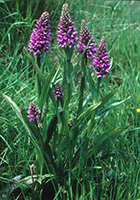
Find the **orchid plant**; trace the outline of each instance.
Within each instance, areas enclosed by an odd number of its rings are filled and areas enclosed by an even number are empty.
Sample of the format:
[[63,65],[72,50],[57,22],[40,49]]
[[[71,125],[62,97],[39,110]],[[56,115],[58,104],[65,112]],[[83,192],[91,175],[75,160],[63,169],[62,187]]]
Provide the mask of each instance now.
[[[4,94],[2,94],[3,96],[15,111],[19,118],[22,122],[35,150],[36,160],[35,164],[36,168],[35,170],[36,176],[31,175],[33,180],[31,183],[38,181],[40,183],[44,183],[43,180],[50,178],[56,193],[58,187],[65,187],[65,193],[69,194],[71,199],[73,200],[75,180],[84,173],[90,172],[94,173],[96,169],[100,170],[101,166],[97,166],[96,159],[103,159],[103,156],[107,154],[114,142],[121,132],[125,131],[127,127],[122,127],[111,130],[108,130],[100,135],[96,134],[99,127],[102,121],[107,115],[109,110],[119,105],[125,101],[116,102],[109,105],[105,105],[117,91],[113,91],[101,99],[100,92],[100,88],[101,80],[110,73],[111,66],[111,62],[109,59],[109,54],[105,42],[105,37],[102,38],[98,48],[92,35],[88,28],[84,19],[81,22],[81,29],[79,38],[74,24],[69,13],[68,4],[64,4],[62,8],[57,34],[57,39],[59,47],[63,52],[64,61],[63,64],[63,72],[62,83],[57,80],[58,71],[54,65],[52,68],[51,73],[45,76],[41,70],[41,57],[43,52],[48,53],[51,47],[51,32],[49,28],[49,13],[44,11],[34,28],[29,41],[29,51],[34,53],[37,58],[36,61],[26,48],[24,48],[25,53],[32,63],[36,72],[37,90],[37,96],[38,100],[36,104],[34,102],[30,102],[28,112],[19,108],[12,99]],[[70,107],[73,92],[74,78],[75,75],[79,66],[81,71],[81,79],[78,84],[78,103],[76,102],[75,107],[76,113],[75,117],[71,119],[72,114]],[[49,106],[49,100],[50,98],[55,109],[55,113],[50,122],[47,121],[47,116],[48,112],[44,112]],[[75,54],[79,58],[77,62],[73,67],[72,59]],[[87,80],[89,84],[88,93],[86,98],[84,94]],[[93,65],[92,67],[88,65],[88,59],[92,61]],[[94,77],[91,74],[91,70],[96,73]],[[86,106],[90,101],[90,107]],[[57,84],[54,84],[54,79]],[[63,84],[65,78],[65,84]]]

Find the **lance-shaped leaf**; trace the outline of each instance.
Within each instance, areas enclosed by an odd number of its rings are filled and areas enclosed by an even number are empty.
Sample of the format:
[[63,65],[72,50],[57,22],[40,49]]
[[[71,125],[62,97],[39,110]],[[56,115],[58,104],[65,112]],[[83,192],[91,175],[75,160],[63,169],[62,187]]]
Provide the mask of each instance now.
[[61,154],[63,150],[67,148],[69,142],[69,138],[65,136],[62,140],[60,144],[60,146],[58,150],[58,158],[60,159]]
[[[111,109],[112,109],[123,103],[131,97],[130,95],[129,97],[119,102],[116,102],[109,105],[105,107],[104,108],[97,111],[97,116],[102,116]],[[100,107],[102,105],[101,103]],[[105,102],[105,101],[104,100],[104,102]],[[104,103],[103,102],[103,104],[104,104]]]
[[27,123],[27,121],[25,121],[21,113],[23,113],[21,111],[14,101],[9,97],[1,92],[1,93],[4,98],[12,108],[15,112],[18,117],[21,121],[23,123],[24,127],[26,130],[28,134],[32,140],[32,141],[35,146],[35,139],[31,129],[30,128]]
[[104,108],[97,111],[97,115],[95,117],[95,125],[91,127],[93,127],[90,132],[89,137],[90,135],[90,140],[94,134],[94,133],[97,129],[104,118],[108,115],[110,110],[118,106],[123,103],[131,97],[129,97],[119,102],[116,102],[109,105],[105,107]]
[[[37,130],[34,126],[30,125],[30,123],[28,119],[27,121],[27,116],[25,116],[25,111],[21,111],[14,101],[9,97],[1,92],[1,93],[4,98],[12,108],[14,110],[18,117],[21,121],[22,122],[24,127],[27,132],[36,151],[36,158],[39,158],[42,162],[39,167],[40,169],[40,175],[43,168],[43,161],[44,163],[43,153],[41,148],[42,144],[42,138],[40,134],[38,133],[40,132],[35,133],[32,131],[37,131]],[[39,140],[34,136],[37,134],[39,134]]]
[[[114,143],[118,136],[124,131],[128,129],[128,125],[127,127],[122,127],[111,130],[100,135],[99,137],[95,138],[92,148],[91,150],[91,147],[88,151],[88,148],[86,153],[85,151],[83,155],[85,159],[87,159],[91,157],[92,157],[93,160],[94,158],[100,156],[98,157],[102,156],[107,153],[111,146],[113,146]],[[96,156],[95,154],[96,151]]]
[[111,92],[106,96],[102,99],[101,98],[102,104],[101,103],[100,108],[108,101],[110,101],[108,100],[112,98],[111,97],[117,92],[117,88],[116,90],[114,90]]
[[81,114],[80,115],[77,119],[77,121],[73,127],[72,127],[70,132],[73,132],[74,138],[72,139],[76,140],[78,135],[78,126],[84,122],[86,120],[90,120],[88,119],[91,114],[97,109],[98,109],[98,108],[102,102],[101,101],[93,105],[88,108]]
[[58,122],[57,117],[57,115],[55,115],[50,122],[48,127],[47,134],[47,138],[46,142],[49,143],[50,139],[51,139],[56,128],[57,122]]
[[82,120],[87,119],[88,116],[96,109],[100,106],[102,102],[101,101],[91,106],[84,111],[77,119],[79,121],[84,121]]
[[24,46],[24,50],[26,54],[30,60],[33,65],[35,69],[38,74],[39,77],[42,82],[45,82],[45,78],[42,73],[39,67],[36,62],[35,62],[33,58],[28,52]]

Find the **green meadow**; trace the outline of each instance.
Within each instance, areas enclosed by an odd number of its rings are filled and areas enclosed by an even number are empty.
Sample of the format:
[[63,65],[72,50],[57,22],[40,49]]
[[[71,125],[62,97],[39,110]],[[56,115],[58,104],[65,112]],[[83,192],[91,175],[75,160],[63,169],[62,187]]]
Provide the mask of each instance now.
[[[75,1],[51,0],[43,0],[39,1],[35,0],[0,0],[0,199],[43,200],[128,200],[140,200],[140,114],[138,108],[140,108],[140,1],[125,1],[79,0]],[[100,85],[99,95],[95,101],[97,81],[98,81],[92,65],[92,59],[89,60],[86,69],[85,86],[82,95],[83,102],[80,109],[80,104],[81,84],[82,80],[81,63],[82,58],[77,53],[77,49],[75,44],[71,60],[72,66],[72,72],[67,78],[70,78],[70,88],[64,85],[68,83],[66,77],[65,71],[66,57],[63,48],[59,48],[57,40],[57,33],[62,7],[64,3],[68,3],[70,16],[74,23],[78,37],[80,34],[81,20],[84,19],[88,28],[92,34],[97,48],[102,38],[105,37],[106,45],[109,55],[111,68],[108,76],[104,76]],[[38,78],[39,70],[35,67],[36,57],[33,53],[28,51],[29,40],[35,24],[45,10],[49,13],[51,35],[51,42],[50,51],[41,57],[40,68],[41,74]],[[42,119],[43,129],[30,124],[27,114],[30,102],[34,102],[45,113]],[[64,96],[64,104],[52,97],[50,92],[59,80],[62,86],[62,91],[65,91]],[[42,81],[41,96],[38,91],[38,79]],[[67,124],[71,119],[74,126],[68,129]],[[33,163],[36,167],[33,174],[30,167]],[[45,146],[40,146],[40,140],[46,141]],[[70,93],[70,100],[68,100],[67,92],[68,88]],[[31,131],[35,133],[33,137]],[[39,138],[37,130],[41,136]]]

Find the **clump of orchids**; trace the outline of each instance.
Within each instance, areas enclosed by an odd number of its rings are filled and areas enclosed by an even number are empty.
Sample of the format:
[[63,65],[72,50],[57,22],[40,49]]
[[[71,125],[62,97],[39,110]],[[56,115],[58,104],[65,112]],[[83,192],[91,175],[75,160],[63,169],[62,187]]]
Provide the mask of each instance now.
[[[26,54],[32,63],[36,71],[37,91],[37,95],[38,101],[35,103],[30,101],[28,114],[25,110],[21,111],[20,109],[10,98],[3,94],[4,97],[12,107],[14,107],[28,134],[35,149],[36,160],[35,164],[36,168],[36,174],[39,175],[40,184],[44,178],[43,174],[50,174],[47,177],[51,178],[52,183],[55,189],[56,188],[65,186],[66,191],[73,197],[76,177],[80,177],[84,174],[90,173],[89,178],[91,174],[97,175],[99,173],[93,173],[96,171],[98,165],[98,159],[103,159],[104,155],[108,155],[108,151],[110,151],[111,146],[114,142],[120,133],[126,129],[126,127],[117,128],[112,130],[107,130],[99,136],[97,133],[103,118],[107,116],[109,110],[124,102],[124,101],[105,106],[108,101],[116,92],[116,90],[111,92],[106,96],[101,98],[100,93],[100,86],[104,76],[108,76],[111,68],[111,64],[107,48],[106,49],[105,37],[102,37],[98,47],[96,47],[96,44],[92,34],[89,30],[84,19],[81,22],[81,26],[80,35],[78,36],[75,26],[68,9],[68,4],[64,4],[62,8],[57,34],[57,39],[59,47],[64,56],[64,61],[62,66],[63,70],[63,74],[61,80],[57,80],[57,75],[60,73],[56,66],[52,66],[49,74],[45,75],[41,69],[41,57],[48,53],[51,48],[51,36],[49,13],[45,12],[41,15],[34,28],[29,41],[29,51],[34,53],[37,59],[34,57],[25,49]],[[74,109],[74,115],[70,105],[73,103],[73,95],[75,88],[73,87],[78,67],[80,67],[81,73],[76,98],[79,99],[75,102]],[[54,116],[48,122],[49,103],[50,98],[53,104]],[[76,55],[79,59],[73,68],[72,57]],[[92,66],[88,65],[88,60],[91,60]],[[90,72],[95,72],[94,79]],[[84,92],[86,87],[86,96]]]

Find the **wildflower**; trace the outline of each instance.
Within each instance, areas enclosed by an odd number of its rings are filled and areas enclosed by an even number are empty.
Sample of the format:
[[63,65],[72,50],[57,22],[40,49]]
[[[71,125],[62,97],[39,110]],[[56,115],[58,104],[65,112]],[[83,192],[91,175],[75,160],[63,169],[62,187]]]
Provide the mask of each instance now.
[[103,75],[106,75],[107,77],[109,70],[110,72],[110,63],[108,51],[107,52],[105,41],[105,37],[103,37],[99,45],[99,46],[96,51],[98,53],[94,55],[93,64],[93,68],[95,68],[97,72],[94,74],[97,74],[97,78],[99,78]]
[[95,53],[96,50],[95,45],[96,45],[94,39],[93,41],[93,37],[88,28],[86,25],[85,20],[82,20],[81,22],[81,26],[80,37],[79,41],[77,45],[78,49],[78,54],[81,54],[85,49],[87,46],[87,49],[85,53],[86,57],[88,58],[92,58]]
[[140,112],[140,108],[136,109],[137,113],[139,113]]
[[59,46],[61,47],[68,46],[71,48],[73,47],[73,44],[76,44],[76,41],[78,38],[76,34],[77,32],[75,28],[74,23],[71,19],[71,17],[68,10],[68,4],[64,4],[62,8],[62,10],[59,24],[58,25],[58,33],[57,31],[58,38],[57,38]]
[[54,93],[55,97],[59,97],[63,98],[62,90],[60,84],[61,83],[57,83],[57,86],[56,84],[55,89],[53,93]]
[[36,105],[32,102],[30,102],[28,114],[30,115],[28,116],[30,119],[30,121],[37,120],[35,121],[39,122],[39,118],[41,111],[40,113],[39,108],[36,108]]
[[49,14],[48,12],[44,12],[41,16],[37,22],[37,23],[35,26],[37,27],[33,29],[33,33],[31,35],[29,45],[29,51],[34,51],[34,55],[37,55],[42,53],[43,50],[46,54],[49,50],[50,45],[50,41],[51,37],[50,36],[51,32],[50,34],[49,24],[50,20],[49,22]]

